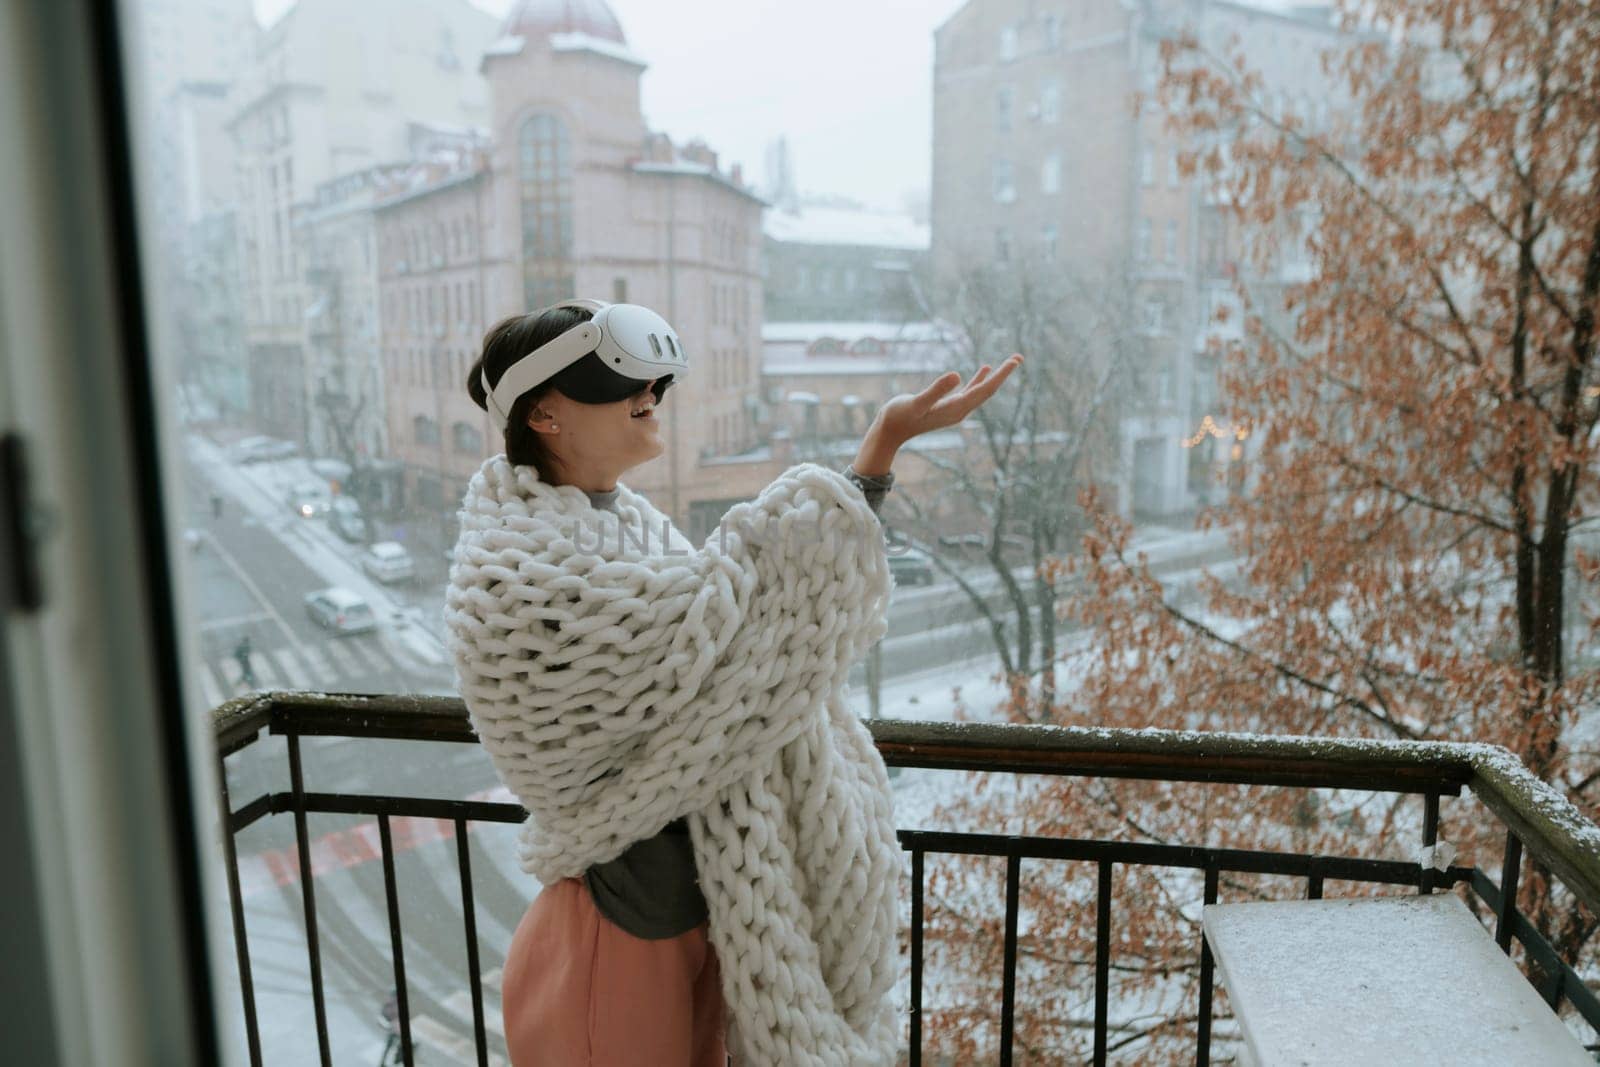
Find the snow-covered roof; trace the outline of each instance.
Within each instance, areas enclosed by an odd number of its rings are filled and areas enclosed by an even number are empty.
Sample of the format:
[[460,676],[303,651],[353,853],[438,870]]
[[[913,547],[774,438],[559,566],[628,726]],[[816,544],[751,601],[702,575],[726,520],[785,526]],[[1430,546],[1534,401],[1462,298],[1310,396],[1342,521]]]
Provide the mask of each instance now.
[[809,356],[793,353],[774,354],[769,350],[764,356],[760,372],[770,377],[797,377],[812,376],[857,377],[927,373],[942,373],[952,368],[949,354],[930,344],[898,348],[885,355],[827,355]]
[[767,322],[762,325],[762,341],[769,344],[806,343],[828,338],[850,343],[869,338],[885,341],[916,342],[938,341],[947,337],[948,329],[938,323],[924,322],[825,321],[821,322]]
[[634,164],[633,170],[641,172],[695,174],[711,176],[716,176],[716,173],[709,164],[688,161],[660,162],[642,161]]
[[484,50],[484,56],[510,56],[520,54],[525,46],[525,39],[520,36],[503,36],[490,43]]
[[766,236],[776,241],[801,244],[863,246],[925,251],[931,246],[931,230],[929,225],[916,222],[911,216],[846,208],[806,206],[797,211],[771,210],[764,215],[763,229]]
[[549,40],[552,50],[558,52],[568,52],[585,51],[615,59],[644,69],[648,64],[623,44],[583,32],[551,33]]

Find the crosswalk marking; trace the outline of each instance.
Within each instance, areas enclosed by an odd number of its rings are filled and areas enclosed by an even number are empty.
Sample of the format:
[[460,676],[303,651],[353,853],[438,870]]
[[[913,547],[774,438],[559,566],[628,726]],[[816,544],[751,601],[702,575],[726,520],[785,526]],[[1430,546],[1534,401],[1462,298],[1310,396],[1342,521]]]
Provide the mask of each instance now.
[[322,646],[322,650],[333,663],[336,676],[344,677],[355,672],[357,665],[342,641],[334,640]]
[[306,671],[290,649],[286,647],[272,650],[272,657],[281,672],[288,680],[291,687],[298,689],[310,688],[312,683]]
[[226,699],[224,692],[215,675],[209,666],[201,664],[197,672],[203,701],[208,709],[221,705]]
[[[454,1014],[469,1023],[473,1016],[470,991],[457,991],[442,999],[441,1003]],[[486,1004],[484,1013],[486,1030],[504,1039],[505,1035],[503,1013],[491,1010],[492,1006]]]
[[[449,1058],[450,1062],[463,1063],[476,1062],[476,1050],[471,1038],[458,1035],[451,1027],[427,1015],[412,1016],[411,1025],[414,1038],[437,1047]],[[486,1052],[488,1062],[495,1067],[508,1067],[505,1058],[490,1050]],[[486,1012],[486,1025],[489,1021],[489,1013]],[[502,1025],[497,1017],[496,1026]],[[470,1003],[468,1009],[470,1019]]]
[[347,642],[346,646],[352,653],[356,659],[365,661],[367,670],[382,674],[392,670],[391,666],[381,652],[372,645],[368,643],[368,639],[358,639]]
[[310,645],[303,645],[300,650],[301,657],[308,664],[316,684],[324,685],[334,680],[334,672],[326,656],[318,647]]

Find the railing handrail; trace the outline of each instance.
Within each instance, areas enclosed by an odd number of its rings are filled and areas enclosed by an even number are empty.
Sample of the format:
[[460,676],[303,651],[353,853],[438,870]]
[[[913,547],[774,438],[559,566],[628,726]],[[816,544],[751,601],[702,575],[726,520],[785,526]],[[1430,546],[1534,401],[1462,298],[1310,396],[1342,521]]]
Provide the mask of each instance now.
[[[1600,913],[1600,829],[1555,788],[1533,775],[1509,749],[1482,743],[1336,738],[1199,731],[877,719],[866,722],[887,765],[1114,778],[1358,789],[1423,794],[1457,794],[1466,786],[1591,909]],[[219,752],[226,754],[248,746],[264,727],[274,733],[470,743],[477,741],[463,702],[457,697],[267,691],[229,701],[212,712]]]

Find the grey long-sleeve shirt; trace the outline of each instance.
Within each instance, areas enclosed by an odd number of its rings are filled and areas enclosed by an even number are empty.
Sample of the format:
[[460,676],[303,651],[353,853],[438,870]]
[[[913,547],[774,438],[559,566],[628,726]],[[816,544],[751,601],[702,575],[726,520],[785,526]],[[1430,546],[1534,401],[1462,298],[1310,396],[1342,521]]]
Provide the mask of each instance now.
[[[656,836],[636,842],[613,861],[591,866],[585,873],[585,881],[599,913],[623,930],[642,939],[666,939],[686,933],[708,919],[708,909],[700,888],[686,820],[681,818],[669,824]],[[868,503],[876,513],[893,482],[893,474],[871,479],[847,467],[843,473],[862,489]],[[587,493],[594,507],[614,511],[618,489],[600,493]]]

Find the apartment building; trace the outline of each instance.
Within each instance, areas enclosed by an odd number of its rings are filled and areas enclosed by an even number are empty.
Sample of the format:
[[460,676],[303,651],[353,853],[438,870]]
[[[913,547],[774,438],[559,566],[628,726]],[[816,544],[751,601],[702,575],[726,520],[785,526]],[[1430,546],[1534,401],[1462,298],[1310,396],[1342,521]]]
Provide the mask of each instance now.
[[[974,261],[1107,281],[1150,362],[1139,375],[1147,387],[1122,419],[1119,497],[1124,512],[1155,517],[1179,514],[1216,498],[1239,442],[1215,428],[1215,360],[1207,349],[1217,308],[1232,301],[1228,280],[1238,271],[1237,242],[1213,193],[1178,171],[1179,142],[1169,133],[1154,94],[1161,74],[1160,42],[1187,27],[1220,54],[1234,41],[1266,83],[1265,103],[1274,114],[1295,113],[1316,128],[1343,102],[1318,63],[1319,53],[1343,40],[1326,5],[1273,9],[1227,0],[970,0],[935,31],[932,254],[935,275],[948,277]],[[1286,241],[1272,284],[1290,284],[1311,269],[1301,246]]]

